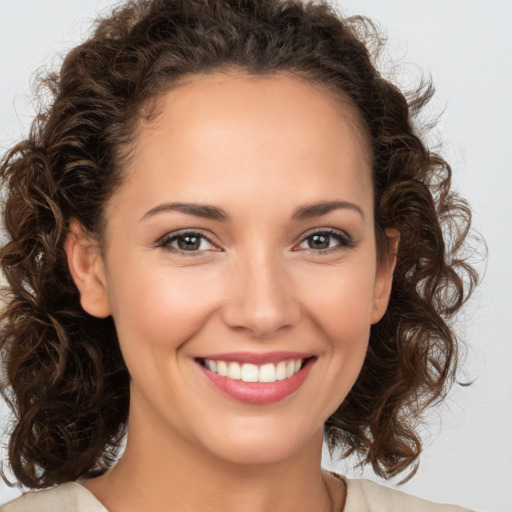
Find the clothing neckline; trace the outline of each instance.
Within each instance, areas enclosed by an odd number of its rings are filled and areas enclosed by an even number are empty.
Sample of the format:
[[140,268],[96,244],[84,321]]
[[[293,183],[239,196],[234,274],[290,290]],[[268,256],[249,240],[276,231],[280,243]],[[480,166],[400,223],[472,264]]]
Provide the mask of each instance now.
[[[65,485],[72,486],[85,497],[90,501],[93,500],[93,502],[102,508],[101,512],[109,512],[107,508],[101,502],[88,488],[78,481],[69,482]],[[349,492],[348,491],[349,487],[348,480],[343,476],[333,471],[329,471],[329,475],[330,474],[339,480],[344,484],[345,488],[345,497],[344,504],[342,509],[335,512],[349,512],[348,510],[346,511],[346,506],[348,499]]]
[[103,510],[97,512],[109,512],[107,508],[101,502],[93,493],[78,481],[74,481],[72,482],[68,482],[68,484],[63,484],[66,485],[73,486],[75,489],[75,491],[81,493],[84,497],[84,498],[98,506]]

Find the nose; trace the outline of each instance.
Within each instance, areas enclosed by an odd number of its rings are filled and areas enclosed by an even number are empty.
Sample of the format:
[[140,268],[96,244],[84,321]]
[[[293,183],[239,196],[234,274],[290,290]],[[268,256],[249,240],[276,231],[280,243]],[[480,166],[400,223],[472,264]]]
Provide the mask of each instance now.
[[248,258],[242,258],[229,275],[228,296],[222,311],[223,321],[232,329],[249,332],[253,337],[260,338],[270,337],[277,332],[293,326],[298,322],[300,315],[300,305],[295,293],[293,282],[288,274],[285,263],[272,260],[270,255],[259,254]]

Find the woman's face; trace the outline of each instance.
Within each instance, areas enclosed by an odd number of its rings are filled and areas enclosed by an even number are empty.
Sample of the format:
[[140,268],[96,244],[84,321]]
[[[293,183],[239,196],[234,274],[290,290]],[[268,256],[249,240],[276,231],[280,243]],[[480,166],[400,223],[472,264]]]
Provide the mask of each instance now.
[[323,424],[345,398],[363,365],[370,328],[385,312],[391,279],[391,265],[387,260],[378,264],[376,257],[370,164],[351,108],[335,104],[324,92],[300,80],[281,75],[262,78],[217,73],[198,77],[166,93],[158,106],[158,117],[140,125],[134,152],[125,172],[127,178],[107,204],[106,253],[101,265],[91,266],[96,279],[91,287],[81,287],[83,306],[97,316],[113,315],[125,361],[132,377],[130,426],[139,425],[148,442],[179,441],[234,462],[271,462],[291,456],[322,436]]

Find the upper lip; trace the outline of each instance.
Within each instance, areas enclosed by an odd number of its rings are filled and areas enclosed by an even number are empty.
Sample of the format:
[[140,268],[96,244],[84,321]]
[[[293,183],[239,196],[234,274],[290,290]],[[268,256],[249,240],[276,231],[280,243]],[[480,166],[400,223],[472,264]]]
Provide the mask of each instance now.
[[244,363],[251,363],[257,365],[261,365],[269,363],[276,363],[287,360],[302,360],[313,357],[315,354],[301,352],[285,351],[278,351],[276,352],[263,353],[243,352],[234,352],[218,354],[210,354],[201,356],[195,359],[205,359],[215,361],[235,362]]

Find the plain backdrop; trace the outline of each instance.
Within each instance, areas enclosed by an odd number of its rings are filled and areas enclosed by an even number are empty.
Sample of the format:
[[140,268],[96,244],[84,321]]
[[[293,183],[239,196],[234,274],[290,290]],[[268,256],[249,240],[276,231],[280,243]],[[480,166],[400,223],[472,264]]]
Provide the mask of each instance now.
[[[453,164],[455,188],[468,198],[474,208],[474,227],[485,237],[488,247],[487,269],[481,285],[458,322],[458,330],[469,345],[463,378],[475,381],[470,387],[455,386],[445,406],[430,413],[425,431],[425,448],[417,476],[400,488],[432,500],[452,502],[485,512],[512,512],[512,142],[512,2],[508,0],[385,0],[349,0],[337,3],[346,14],[364,14],[373,19],[388,36],[388,49],[383,62],[405,86],[416,83],[422,73],[433,78],[438,90],[430,114],[444,112],[430,142],[443,141],[442,154]],[[0,0],[0,154],[25,134],[34,112],[29,85],[34,71],[42,65],[58,65],[58,57],[86,36],[91,22],[98,13],[112,4],[110,0]],[[324,464],[350,476],[362,475],[379,480],[369,471],[359,472],[353,468],[355,461],[335,462],[326,457]],[[21,492],[0,484],[0,505]],[[2,405],[0,419],[3,430],[11,420]],[[400,65],[391,67],[388,57]]]

